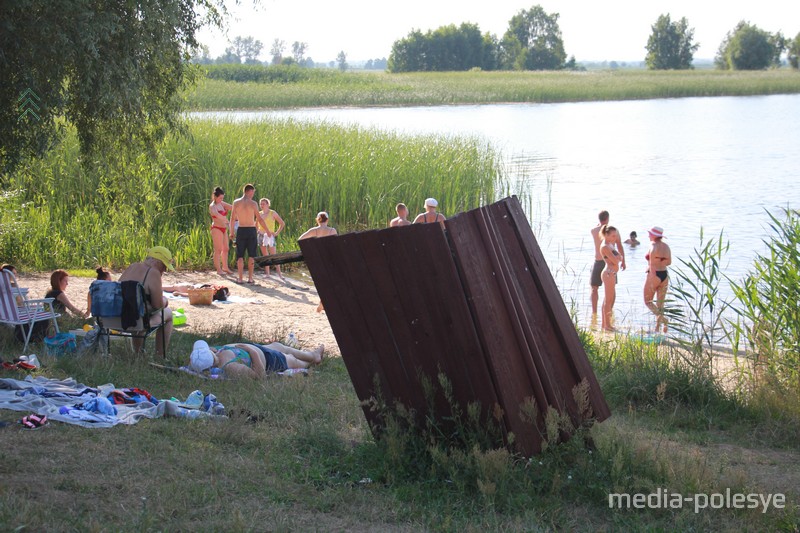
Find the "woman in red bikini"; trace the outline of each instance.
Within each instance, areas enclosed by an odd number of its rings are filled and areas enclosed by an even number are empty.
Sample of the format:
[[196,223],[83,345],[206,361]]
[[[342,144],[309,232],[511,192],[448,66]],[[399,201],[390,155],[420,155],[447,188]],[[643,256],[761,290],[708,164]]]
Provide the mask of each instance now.
[[230,275],[231,271],[228,266],[229,236],[227,215],[232,208],[231,204],[224,202],[224,192],[222,188],[216,187],[213,192],[211,204],[209,206],[209,213],[212,219],[211,232],[213,247],[213,263],[218,275]]
[[[668,245],[662,241],[663,237],[663,229],[655,226],[648,231],[651,244],[650,249],[645,257],[648,262],[647,276],[644,287],[644,300],[647,307],[656,317],[656,333],[663,328],[663,332],[667,333],[667,320],[663,313],[664,303],[669,282],[667,268],[671,263],[671,251]],[[655,296],[656,303],[652,302]]]

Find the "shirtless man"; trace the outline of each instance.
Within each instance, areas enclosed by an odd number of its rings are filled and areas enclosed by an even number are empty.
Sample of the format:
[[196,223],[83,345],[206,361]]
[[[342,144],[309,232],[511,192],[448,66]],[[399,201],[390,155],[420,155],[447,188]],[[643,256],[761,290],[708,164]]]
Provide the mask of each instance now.
[[[594,243],[595,257],[590,279],[592,314],[594,317],[597,313],[598,297],[598,289],[603,283],[601,275],[605,265],[600,249],[601,245],[602,237],[600,233],[602,227],[608,224],[609,220],[609,211],[603,210],[598,215],[599,222],[597,226],[590,230]],[[624,252],[618,237],[614,243],[607,243],[617,250],[620,256],[620,269],[625,270],[626,266]]]
[[[173,328],[172,312],[168,307],[168,301],[163,293],[162,276],[167,270],[174,270],[172,263],[172,254],[168,249],[162,246],[156,246],[148,250],[146,258],[142,262],[132,263],[120,276],[119,281],[135,280],[142,284],[148,297],[146,307],[150,315],[150,325],[155,326],[160,322],[162,308],[164,312],[164,327],[159,329],[156,334],[156,353],[163,358],[165,354],[161,352],[162,345],[168,348]],[[143,338],[131,338],[133,345],[134,351],[138,352],[142,348]]]
[[408,214],[408,210],[407,206],[403,203],[398,203],[396,207],[396,211],[398,216],[391,220],[389,224],[390,227],[395,227],[402,226],[411,225],[411,222],[407,220]]
[[259,214],[259,206],[253,199],[255,188],[251,183],[244,186],[243,196],[234,201],[232,210],[231,223],[238,222],[236,233],[236,248],[238,283],[243,283],[244,253],[248,253],[248,284],[254,284],[254,258],[258,252],[258,239],[256,225],[262,227],[265,233],[270,233],[269,228]]

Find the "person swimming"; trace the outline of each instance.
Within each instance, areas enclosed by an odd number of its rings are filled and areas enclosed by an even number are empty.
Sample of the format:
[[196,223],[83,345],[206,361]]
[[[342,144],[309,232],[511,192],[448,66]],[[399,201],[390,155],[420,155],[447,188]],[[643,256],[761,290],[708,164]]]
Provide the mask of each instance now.
[[641,242],[637,240],[637,232],[635,231],[631,231],[629,238],[624,243],[629,245],[632,247],[638,246]]

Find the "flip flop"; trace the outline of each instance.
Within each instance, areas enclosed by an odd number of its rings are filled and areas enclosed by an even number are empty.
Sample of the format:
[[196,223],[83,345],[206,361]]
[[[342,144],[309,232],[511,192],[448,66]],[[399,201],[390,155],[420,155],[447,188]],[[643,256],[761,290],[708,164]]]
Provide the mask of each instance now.
[[249,280],[245,283],[250,284],[254,284],[256,283],[255,280]]
[[48,422],[47,417],[44,415],[40,416],[35,414],[31,414],[24,417],[19,421],[22,425],[24,429],[33,430],[39,429],[45,426]]
[[241,285],[245,283],[246,282],[237,279],[233,279],[234,283]]

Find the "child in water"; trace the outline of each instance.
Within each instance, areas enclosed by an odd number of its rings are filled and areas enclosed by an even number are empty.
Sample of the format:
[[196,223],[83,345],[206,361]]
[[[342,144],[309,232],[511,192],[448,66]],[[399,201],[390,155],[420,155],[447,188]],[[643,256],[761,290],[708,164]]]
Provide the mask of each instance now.
[[637,233],[633,230],[630,234],[630,238],[625,241],[624,242],[624,243],[629,245],[632,247],[634,247],[640,244],[640,241],[637,240]]

